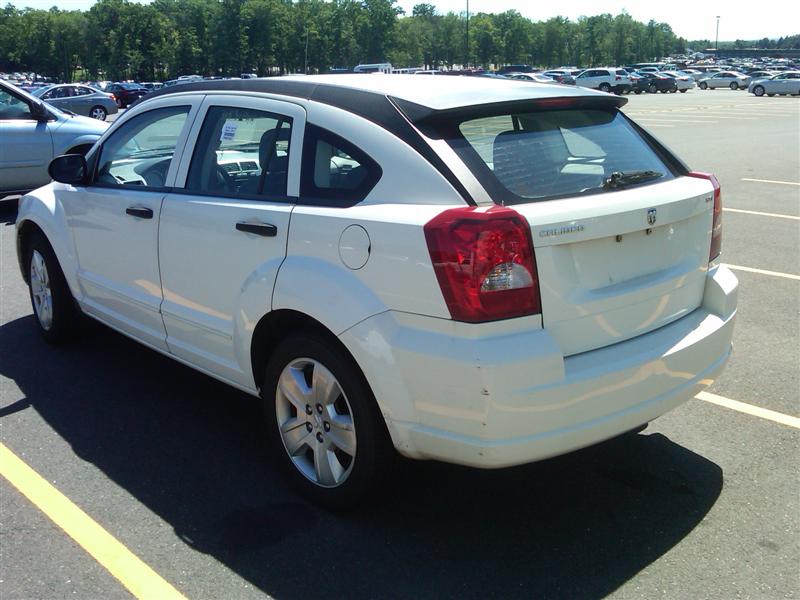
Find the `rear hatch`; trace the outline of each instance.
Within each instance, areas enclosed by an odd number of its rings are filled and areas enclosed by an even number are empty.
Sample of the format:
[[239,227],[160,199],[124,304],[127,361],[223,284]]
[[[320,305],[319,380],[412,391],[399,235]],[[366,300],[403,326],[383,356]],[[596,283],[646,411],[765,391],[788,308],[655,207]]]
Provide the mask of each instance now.
[[435,133],[447,140],[496,203],[509,206],[525,217],[530,226],[538,272],[543,323],[566,355],[581,353],[632,338],[672,322],[696,309],[702,302],[709,257],[714,200],[713,185],[707,180],[684,176],[685,167],[656,142],[640,132],[617,108],[620,99],[555,99],[511,105],[505,110],[495,105],[486,113],[462,114],[450,120],[440,115]]

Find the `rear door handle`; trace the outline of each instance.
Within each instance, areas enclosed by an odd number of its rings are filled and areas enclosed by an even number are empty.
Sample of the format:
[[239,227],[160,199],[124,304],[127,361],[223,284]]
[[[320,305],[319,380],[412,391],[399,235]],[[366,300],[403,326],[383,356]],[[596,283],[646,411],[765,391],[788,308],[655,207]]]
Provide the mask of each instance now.
[[266,223],[238,222],[235,226],[237,230],[266,237],[275,237],[277,234],[277,227],[274,225]]
[[144,219],[152,219],[154,214],[152,209],[148,208],[136,207],[128,207],[126,210],[126,214]]

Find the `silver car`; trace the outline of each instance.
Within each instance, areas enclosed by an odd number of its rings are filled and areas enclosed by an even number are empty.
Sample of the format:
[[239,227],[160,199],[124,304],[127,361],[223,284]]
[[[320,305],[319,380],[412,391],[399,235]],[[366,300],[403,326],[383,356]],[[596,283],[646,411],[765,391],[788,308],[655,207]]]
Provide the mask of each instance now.
[[759,97],[764,95],[773,96],[776,94],[783,95],[787,94],[796,95],[800,95],[800,71],[787,71],[774,75],[773,77],[765,79],[754,79],[748,87],[748,91]]
[[73,84],[60,84],[42,88],[32,91],[33,95],[62,110],[104,121],[108,115],[118,113],[118,108],[114,96],[85,85]]
[[0,79],[0,173],[0,199],[6,196],[23,193],[46,184],[50,181],[48,170],[49,163],[56,156],[67,153],[86,153],[108,127],[108,123],[84,117],[67,114],[20,89]]
[[733,71],[723,71],[714,74],[711,76],[700,79],[698,83],[698,87],[703,90],[707,89],[728,88],[735,90],[742,88],[747,89],[748,77],[744,74]]

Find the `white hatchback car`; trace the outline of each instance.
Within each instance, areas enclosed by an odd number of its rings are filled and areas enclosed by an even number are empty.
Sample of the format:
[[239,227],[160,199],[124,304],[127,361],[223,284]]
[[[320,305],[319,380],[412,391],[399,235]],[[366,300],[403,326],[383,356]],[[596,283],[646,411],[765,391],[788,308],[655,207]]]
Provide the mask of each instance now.
[[67,340],[81,312],[181,362],[261,398],[272,443],[292,481],[312,500],[333,507],[349,506],[378,485],[394,453],[485,468],[517,465],[572,451],[640,427],[711,385],[730,355],[738,281],[717,259],[721,237],[720,189],[714,176],[693,172],[619,110],[625,99],[579,88],[464,77],[338,75],[197,83],[163,89],[125,113],[86,156],[62,156],[50,164],[54,182],[23,197],[17,222],[18,255],[41,333],[53,344]]

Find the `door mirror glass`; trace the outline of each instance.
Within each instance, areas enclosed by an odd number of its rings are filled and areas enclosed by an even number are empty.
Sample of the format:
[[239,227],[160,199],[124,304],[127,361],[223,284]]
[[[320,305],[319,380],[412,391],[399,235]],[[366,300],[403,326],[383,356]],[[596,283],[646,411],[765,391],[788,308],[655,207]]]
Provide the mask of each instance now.
[[57,182],[75,185],[86,183],[87,164],[84,156],[77,154],[68,154],[59,156],[52,160],[49,166],[48,172],[51,178]]

